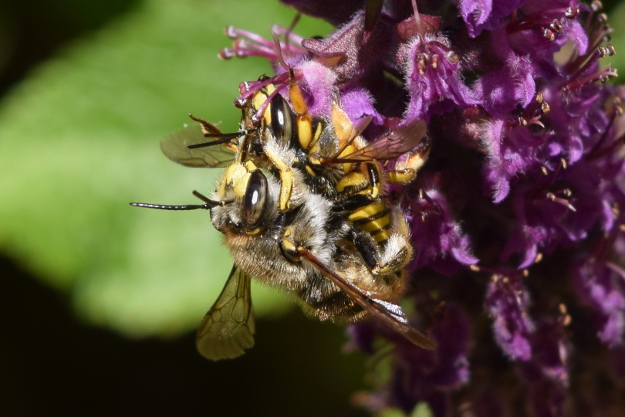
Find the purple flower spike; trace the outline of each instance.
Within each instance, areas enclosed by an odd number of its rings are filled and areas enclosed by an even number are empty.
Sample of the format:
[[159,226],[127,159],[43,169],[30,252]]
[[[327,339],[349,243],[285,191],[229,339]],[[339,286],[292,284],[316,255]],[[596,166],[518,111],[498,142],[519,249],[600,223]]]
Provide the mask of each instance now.
[[486,300],[486,307],[493,319],[493,330],[495,339],[504,352],[513,359],[528,360],[532,358],[532,350],[529,338],[535,327],[528,314],[529,298],[527,290],[523,287],[520,273],[508,276],[493,275],[487,289]]
[[[474,265],[479,261],[472,253],[470,238],[462,230],[461,225],[451,212],[448,202],[444,194],[440,193],[441,177],[435,176],[429,179],[423,177],[420,182],[421,187],[421,193],[407,198],[410,203],[409,208],[409,217],[412,227],[412,232],[415,251],[413,262],[409,269],[417,269],[427,266],[440,273],[448,275],[456,272],[460,266]],[[408,195],[413,194],[409,190]]]
[[495,55],[496,59],[493,63],[493,67],[477,80],[474,87],[477,95],[485,110],[494,116],[502,117],[508,114],[518,106],[527,107],[536,95],[535,72],[531,58],[526,55],[518,55],[513,49],[509,42],[505,28],[500,28],[490,34],[489,49]]
[[591,259],[576,268],[577,289],[581,297],[591,308],[594,312],[594,318],[597,329],[597,335],[601,341],[612,347],[622,346],[624,342],[625,322],[625,271],[609,264],[601,264]]
[[417,147],[428,144],[415,178],[405,184],[389,180],[417,153],[416,149],[380,164],[389,177],[380,183],[392,209],[404,211],[411,234],[412,259],[407,269],[403,304],[410,323],[438,341],[435,351],[421,350],[377,321],[367,321],[350,325],[348,347],[375,356],[382,339],[391,374],[371,394],[358,396],[357,403],[375,411],[394,406],[411,414],[418,404],[425,404],[435,417],[458,416],[608,417],[624,415],[625,353],[625,119],[621,105],[625,89],[605,83],[616,75],[616,70],[601,63],[601,58],[616,53],[608,42],[612,31],[598,1],[587,5],[575,0],[331,1],[282,0],[286,4],[335,24],[337,29],[323,37],[304,39],[282,27],[272,28],[279,41],[236,29],[227,30],[235,45],[220,54],[224,58],[257,56],[270,61],[276,73],[267,80],[242,82],[238,104],[271,82],[288,102],[289,71],[302,90],[310,116],[332,127],[331,109],[338,104],[356,127],[363,120],[371,121],[361,135],[369,142],[384,140],[404,126],[427,123],[427,135],[421,139],[402,137]]

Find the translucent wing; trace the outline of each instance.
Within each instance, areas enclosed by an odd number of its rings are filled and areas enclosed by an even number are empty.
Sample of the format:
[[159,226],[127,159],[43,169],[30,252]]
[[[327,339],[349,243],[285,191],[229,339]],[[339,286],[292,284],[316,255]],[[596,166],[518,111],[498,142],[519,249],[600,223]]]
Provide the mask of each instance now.
[[408,152],[429,146],[429,141],[423,140],[427,129],[426,123],[421,120],[416,120],[406,125],[401,126],[382,137],[372,142],[366,146],[340,158],[328,158],[328,162],[336,162],[340,163],[379,160],[386,160],[396,158]]
[[250,277],[235,266],[233,266],[231,273],[218,299],[205,316],[197,332],[196,343],[197,349],[202,355],[211,360],[231,359],[239,356],[254,345],[254,337],[255,329],[254,314],[251,302]]
[[436,347],[436,343],[430,338],[420,332],[409,325],[405,315],[399,306],[382,300],[378,300],[370,297],[359,288],[346,280],[330,268],[324,264],[313,254],[303,247],[299,247],[298,252],[308,260],[312,265],[318,269],[330,280],[354,301],[375,318],[403,336],[414,344],[425,349],[432,350]]
[[[177,163],[190,167],[220,167],[227,166],[234,161],[234,153],[224,145],[209,146],[190,150],[187,146],[201,143],[205,143],[210,140],[204,135],[201,125],[197,123],[192,123],[164,138],[161,142],[161,150],[169,159]],[[210,133],[220,134],[220,130],[209,124],[215,131]]]

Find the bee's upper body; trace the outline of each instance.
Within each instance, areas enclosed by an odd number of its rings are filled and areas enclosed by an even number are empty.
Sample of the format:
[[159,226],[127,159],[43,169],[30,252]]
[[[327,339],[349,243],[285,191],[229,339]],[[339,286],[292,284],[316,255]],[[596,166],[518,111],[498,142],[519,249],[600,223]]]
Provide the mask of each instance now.
[[246,164],[234,163],[227,169],[211,199],[225,203],[211,208],[211,216],[214,227],[224,234],[225,242],[233,257],[236,265],[246,273],[257,278],[267,285],[292,290],[298,289],[307,282],[308,276],[320,273],[307,263],[295,262],[286,258],[280,242],[285,235],[291,240],[308,249],[328,265],[333,265],[337,243],[345,232],[339,227],[333,230],[329,227],[333,214],[331,201],[319,195],[311,193],[304,187],[299,189],[299,204],[295,206],[286,214],[278,210],[278,200],[280,189],[279,181],[271,175],[266,175],[247,161]]

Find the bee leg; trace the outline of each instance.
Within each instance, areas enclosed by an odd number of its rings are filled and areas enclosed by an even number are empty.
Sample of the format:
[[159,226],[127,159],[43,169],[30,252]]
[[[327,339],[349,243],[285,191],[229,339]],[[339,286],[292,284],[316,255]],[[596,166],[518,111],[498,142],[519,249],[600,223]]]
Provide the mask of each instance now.
[[279,197],[279,210],[283,212],[290,210],[290,201],[294,184],[294,174],[292,169],[279,152],[274,150],[273,147],[265,146],[264,149],[265,154],[271,162],[279,171],[280,181],[281,185]]
[[379,250],[379,246],[371,236],[370,234],[359,229],[353,228],[348,231],[346,238],[353,243],[359,253],[364,261],[369,267],[370,269],[374,269],[378,264],[380,256]]
[[283,212],[278,212],[274,222],[274,226],[270,235],[269,236],[276,242],[282,239],[282,238],[286,224],[287,213]]
[[385,247],[381,254],[379,263],[372,268],[372,272],[376,275],[386,275],[400,270],[407,264],[411,257],[412,251],[410,244],[407,240],[406,237],[396,233],[393,233],[386,243]]
[[300,262],[300,254],[298,250],[299,245],[293,240],[291,226],[284,228],[284,232],[280,240],[280,249],[283,255],[288,259],[293,262]]
[[367,162],[366,165],[365,163],[370,186],[370,191],[368,195],[371,200],[378,198],[380,189],[380,172],[379,165],[375,162]]
[[430,138],[425,136],[417,148],[399,157],[393,170],[387,173],[387,179],[391,182],[399,184],[405,184],[409,183],[415,179],[418,171],[426,163],[431,147],[431,142]]
[[408,263],[412,254],[411,246],[406,236],[396,232],[392,233],[386,242],[382,251],[379,250],[380,246],[372,237],[369,233],[355,228],[348,231],[346,238],[353,243],[362,258],[374,275],[387,275],[400,270]]
[[293,173],[290,167],[285,167],[284,169],[280,169],[281,187],[280,191],[279,204],[279,210],[283,212],[289,210],[290,206],[289,202],[291,197],[293,186]]
[[289,72],[290,77],[289,90],[289,97],[294,111],[296,115],[296,129],[299,141],[302,148],[308,151],[312,148],[321,132],[319,129],[317,132],[314,131],[312,117],[308,112],[308,108],[305,102],[304,97],[295,77],[293,70],[290,67]]
[[399,212],[397,208],[391,212],[392,232],[385,243],[384,248],[380,255],[380,262],[371,270],[375,274],[385,275],[402,270],[410,260],[413,252],[410,240],[410,230],[406,219]]

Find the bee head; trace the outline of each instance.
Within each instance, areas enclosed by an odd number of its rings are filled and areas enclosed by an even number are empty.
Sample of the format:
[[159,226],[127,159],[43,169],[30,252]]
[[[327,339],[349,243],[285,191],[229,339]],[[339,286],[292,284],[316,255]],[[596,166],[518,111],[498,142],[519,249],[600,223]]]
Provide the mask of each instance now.
[[223,203],[211,209],[212,222],[215,228],[225,234],[240,234],[255,235],[263,230],[277,214],[277,196],[279,192],[279,186],[274,178],[268,177],[250,161],[243,163],[234,163],[230,165],[219,182],[217,189],[211,198]]

